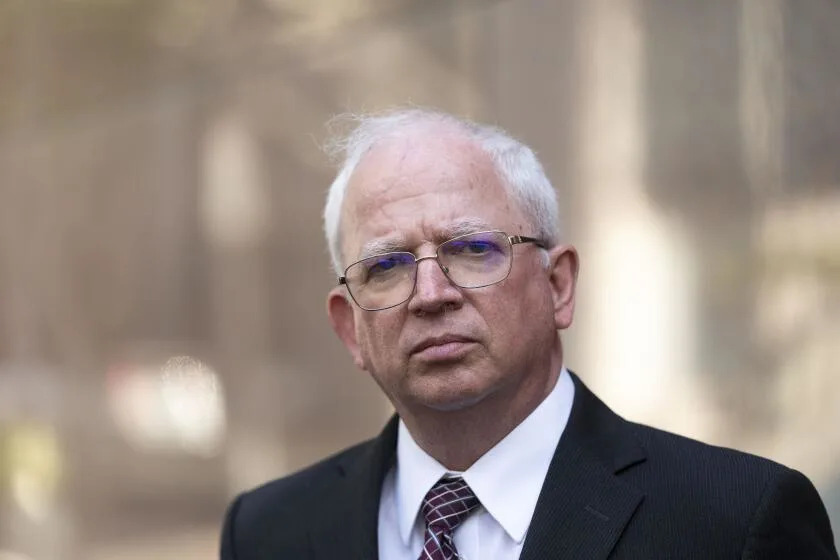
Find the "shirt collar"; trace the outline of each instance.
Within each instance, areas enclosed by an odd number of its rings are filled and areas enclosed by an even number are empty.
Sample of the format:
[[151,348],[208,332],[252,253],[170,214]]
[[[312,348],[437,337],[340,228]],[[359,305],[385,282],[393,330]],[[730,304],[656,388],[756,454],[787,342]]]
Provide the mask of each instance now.
[[[524,538],[534,512],[541,488],[556,448],[570,415],[574,393],[574,383],[564,367],[553,390],[534,411],[503,439],[474,463],[462,475],[489,514],[496,520],[513,540],[520,544]],[[421,505],[427,492],[448,470],[418,446],[400,419],[398,431],[396,481],[396,502],[400,535],[404,544],[408,547]]]

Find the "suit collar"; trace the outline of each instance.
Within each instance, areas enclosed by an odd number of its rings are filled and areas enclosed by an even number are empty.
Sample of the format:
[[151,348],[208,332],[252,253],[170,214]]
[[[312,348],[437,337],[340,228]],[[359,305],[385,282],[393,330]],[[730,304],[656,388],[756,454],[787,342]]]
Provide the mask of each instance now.
[[575,398],[570,419],[553,459],[541,493],[521,556],[521,560],[540,560],[550,558],[572,558],[584,560],[601,560],[606,559],[644,496],[638,489],[626,483],[617,476],[621,472],[645,460],[645,453],[626,422],[615,414],[585,387],[577,376],[572,375],[575,386]]
[[377,535],[378,513],[382,483],[386,474],[394,463],[397,432],[397,417],[393,416],[379,436],[364,446],[360,456],[339,462],[337,468],[341,492],[323,497],[331,502],[324,507],[324,515],[319,524],[310,531],[310,545],[316,560],[332,560],[336,558],[350,558],[362,560],[378,560],[378,548]]

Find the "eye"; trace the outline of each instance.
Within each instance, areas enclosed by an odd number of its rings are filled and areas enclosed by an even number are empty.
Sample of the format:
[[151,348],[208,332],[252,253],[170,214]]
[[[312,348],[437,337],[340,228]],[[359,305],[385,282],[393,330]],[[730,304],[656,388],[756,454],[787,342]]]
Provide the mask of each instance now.
[[463,252],[474,254],[482,254],[486,253],[495,249],[495,244],[488,241],[475,240],[466,242],[464,247]]
[[408,263],[409,259],[407,255],[396,254],[394,255],[383,255],[372,258],[365,262],[367,279],[379,279],[387,276]]
[[501,252],[501,249],[498,243],[492,240],[482,239],[464,239],[451,241],[445,249],[446,254],[469,256],[484,256]]
[[392,269],[399,264],[392,258],[384,258],[382,259],[378,259],[374,262],[369,264],[368,270],[368,274],[371,275],[387,271]]

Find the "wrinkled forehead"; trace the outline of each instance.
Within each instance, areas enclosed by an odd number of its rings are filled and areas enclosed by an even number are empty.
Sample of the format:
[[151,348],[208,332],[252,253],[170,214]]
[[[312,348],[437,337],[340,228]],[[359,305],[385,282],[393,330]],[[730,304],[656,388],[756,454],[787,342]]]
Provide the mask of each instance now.
[[346,197],[356,202],[381,201],[390,197],[404,195],[408,187],[415,187],[420,192],[469,184],[476,189],[491,189],[496,187],[498,182],[497,172],[490,156],[473,140],[461,134],[445,130],[436,131],[423,130],[410,134],[386,138],[375,145],[362,157],[349,181]]
[[[437,135],[424,134],[393,138],[374,147],[362,158],[349,182],[342,211],[342,243],[346,251],[350,243],[355,247],[373,238],[397,239],[406,230],[423,231],[436,238],[482,229],[488,229],[493,221],[486,215],[510,206],[507,195],[490,156],[470,139],[443,131]],[[475,212],[478,207],[484,212]]]

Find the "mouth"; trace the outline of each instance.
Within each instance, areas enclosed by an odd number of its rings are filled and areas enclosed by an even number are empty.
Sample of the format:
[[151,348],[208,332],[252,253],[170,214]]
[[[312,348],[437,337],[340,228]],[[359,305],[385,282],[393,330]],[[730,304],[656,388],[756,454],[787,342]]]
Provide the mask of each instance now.
[[425,339],[414,346],[410,353],[411,356],[430,361],[451,360],[459,358],[471,348],[477,342],[473,339],[468,337],[457,335],[445,335],[437,337],[432,337]]

